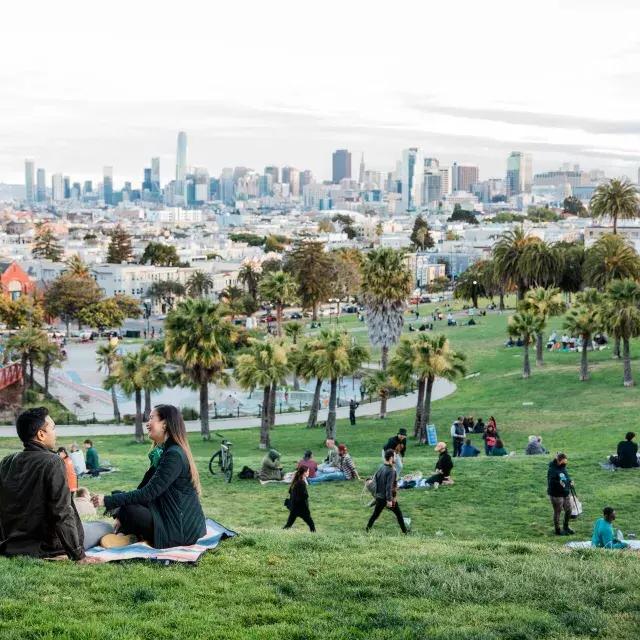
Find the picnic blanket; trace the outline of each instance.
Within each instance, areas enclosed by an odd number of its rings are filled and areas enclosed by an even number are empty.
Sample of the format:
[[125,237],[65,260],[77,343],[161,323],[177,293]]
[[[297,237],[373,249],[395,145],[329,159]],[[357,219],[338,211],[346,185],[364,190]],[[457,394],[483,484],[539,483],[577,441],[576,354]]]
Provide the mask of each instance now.
[[[570,548],[577,549],[593,548],[590,540],[585,541],[574,541],[566,543],[566,546]],[[628,549],[640,550],[640,540],[624,540],[629,545]]]
[[291,483],[296,472],[288,472],[284,474],[283,479],[279,480],[259,480],[260,484],[264,485],[272,483]]
[[173,562],[188,563],[196,563],[205,552],[215,549],[222,540],[236,536],[236,533],[211,519],[206,519],[207,531],[204,537],[200,538],[194,545],[174,547],[164,549],[156,549],[144,542],[137,543],[123,547],[107,549],[97,546],[90,549],[86,552],[87,556],[97,558],[103,562],[123,561],[137,559],[151,560],[168,564]]

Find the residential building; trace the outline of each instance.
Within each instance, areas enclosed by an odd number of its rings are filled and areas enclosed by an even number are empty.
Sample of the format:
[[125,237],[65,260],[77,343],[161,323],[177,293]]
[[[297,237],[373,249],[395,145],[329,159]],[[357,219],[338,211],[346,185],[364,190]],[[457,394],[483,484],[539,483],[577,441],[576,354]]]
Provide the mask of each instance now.
[[0,285],[3,296],[15,300],[24,295],[30,294],[35,291],[35,283],[16,261],[12,262],[0,262]]
[[351,153],[345,149],[339,149],[334,152],[332,156],[332,181],[334,184],[338,184],[345,178],[351,178]]

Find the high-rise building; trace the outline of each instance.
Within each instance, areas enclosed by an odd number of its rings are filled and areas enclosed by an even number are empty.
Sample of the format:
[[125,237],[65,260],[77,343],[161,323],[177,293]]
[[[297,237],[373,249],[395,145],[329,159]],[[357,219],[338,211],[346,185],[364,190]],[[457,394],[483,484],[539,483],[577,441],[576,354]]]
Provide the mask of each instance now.
[[194,199],[195,203],[200,204],[207,202],[209,199],[209,174],[206,168],[195,168],[194,173]]
[[64,176],[64,199],[69,199],[71,196],[71,184],[70,177],[68,176]]
[[92,181],[90,180],[86,180],[83,185],[82,194],[84,196],[86,196],[92,193],[93,191]]
[[289,192],[292,197],[297,197],[300,193],[300,174],[299,170],[293,167],[286,166],[282,168],[282,184],[289,184]]
[[57,173],[52,175],[52,200],[55,202],[60,202],[64,200],[64,179],[62,174]]
[[151,192],[152,190],[152,179],[151,175],[152,173],[152,168],[144,168],[144,179],[142,185],[142,192],[146,191]]
[[532,158],[530,154],[521,152],[512,152],[507,160],[506,183],[506,193],[508,197],[522,193],[530,193],[532,182]]
[[38,202],[45,202],[47,198],[46,189],[46,174],[44,168],[37,168],[36,193],[36,198]]
[[307,169],[308,170],[303,170],[300,174],[299,190],[302,194],[305,186],[313,183],[313,176],[312,171]]
[[185,185],[187,166],[187,133],[181,130],[178,134],[177,142],[176,165],[176,184],[174,190],[174,194],[178,201],[181,197],[183,200],[183,204],[186,197],[186,183]]
[[81,196],[82,190],[81,184],[78,182],[74,182],[71,189],[71,193],[70,198],[73,200],[79,200]]
[[351,178],[351,153],[345,149],[339,149],[334,152],[332,156],[332,180],[334,184],[339,184],[342,179],[347,178]]
[[155,194],[160,192],[160,157],[152,157],[151,160],[151,177],[152,189],[151,189]]
[[103,199],[106,205],[114,205],[113,180],[113,167],[109,166],[104,166],[103,171]]
[[264,170],[264,175],[270,175],[272,179],[272,184],[276,184],[280,182],[279,175],[279,168],[276,166],[267,166]]
[[442,195],[450,195],[451,191],[450,168],[446,167],[447,168],[440,168],[441,183]]
[[273,179],[271,173],[266,173],[261,175],[259,179],[259,197],[267,197],[272,195],[273,191]]
[[25,199],[27,203],[33,203],[35,198],[35,168],[34,161],[27,159],[25,162]]
[[471,166],[459,165],[454,162],[451,168],[451,186],[453,192],[462,191],[471,192],[472,185],[478,182],[479,171],[477,166]]
[[401,207],[402,211],[412,211],[421,204],[421,195],[422,183],[418,189],[419,177],[422,169],[420,161],[419,153],[417,148],[409,148],[402,151],[402,159],[400,164],[401,200]]
[[233,178],[233,169],[229,168],[224,168],[220,177],[219,184],[219,198],[225,205],[232,206],[235,204],[235,184]]
[[441,200],[443,194],[442,187],[442,175],[438,160],[434,158],[424,158],[424,165],[423,197],[422,198],[423,204],[430,205]]
[[359,176],[358,180],[361,185],[365,182],[365,168],[364,153],[362,153],[361,156],[361,160],[359,168]]

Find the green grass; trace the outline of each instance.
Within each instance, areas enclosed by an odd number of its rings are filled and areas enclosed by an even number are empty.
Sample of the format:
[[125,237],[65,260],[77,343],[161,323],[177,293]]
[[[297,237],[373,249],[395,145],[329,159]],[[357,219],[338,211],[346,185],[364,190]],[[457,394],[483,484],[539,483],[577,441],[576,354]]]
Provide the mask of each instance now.
[[[230,485],[204,471],[215,444],[191,439],[203,482],[205,513],[241,533],[195,567],[160,567],[144,563],[93,567],[28,560],[0,560],[0,638],[356,638],[517,639],[636,638],[640,620],[638,555],[627,553],[565,550],[562,540],[552,536],[550,509],[545,493],[547,457],[526,458],[522,453],[529,434],[541,434],[548,449],[565,450],[586,514],[573,525],[581,539],[589,536],[592,523],[606,503],[617,507],[622,530],[640,532],[637,500],[640,472],[605,473],[598,464],[633,425],[639,390],[622,388],[622,364],[612,360],[610,350],[590,355],[593,365],[591,382],[578,382],[578,354],[545,354],[545,365],[526,382],[520,378],[521,349],[504,349],[506,315],[481,318],[479,326],[444,328],[455,347],[468,354],[468,370],[480,375],[461,381],[457,392],[433,405],[433,421],[446,441],[450,423],[458,414],[495,415],[507,448],[519,452],[515,457],[466,459],[456,461],[454,486],[434,491],[406,491],[399,496],[404,513],[412,518],[414,533],[406,538],[400,535],[392,515],[384,512],[371,535],[363,532],[368,515],[359,483],[330,483],[310,487],[311,507],[319,532],[311,536],[300,522],[293,531],[283,532],[285,486],[234,480]],[[413,427],[412,411],[393,414],[385,421],[360,418],[355,428],[339,420],[337,437],[348,444],[362,475],[377,468],[382,443],[401,426]],[[121,472],[85,483],[93,492],[132,488],[147,467],[146,448],[121,437],[95,437],[101,456],[119,467]],[[275,426],[272,444],[282,452],[286,468],[291,468],[307,446],[323,456],[321,430],[310,431],[301,426]],[[222,432],[233,441],[236,466],[260,467],[257,430]],[[405,469],[429,472],[436,460],[432,450],[410,444]],[[16,449],[17,441],[0,441],[1,455]]]

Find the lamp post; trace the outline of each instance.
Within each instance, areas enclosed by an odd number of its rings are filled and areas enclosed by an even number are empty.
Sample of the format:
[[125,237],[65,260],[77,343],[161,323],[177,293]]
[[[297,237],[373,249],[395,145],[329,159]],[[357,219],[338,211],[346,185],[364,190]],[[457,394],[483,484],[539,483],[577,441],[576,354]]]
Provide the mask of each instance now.
[[144,313],[144,317],[147,321],[147,336],[150,336],[150,321],[152,305],[152,302],[150,298],[145,298],[143,301]]
[[476,291],[477,281],[473,279],[472,288],[472,299],[474,306],[474,308],[477,307],[477,300]]

